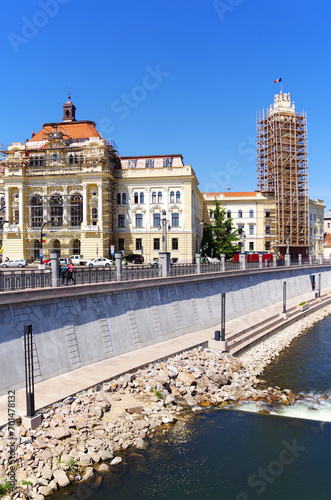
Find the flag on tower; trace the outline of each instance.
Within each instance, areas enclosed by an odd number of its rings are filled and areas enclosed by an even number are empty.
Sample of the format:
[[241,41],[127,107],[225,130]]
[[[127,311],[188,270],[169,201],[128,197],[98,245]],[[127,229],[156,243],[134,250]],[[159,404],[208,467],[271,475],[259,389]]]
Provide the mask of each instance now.
[[276,80],[275,79],[274,83],[282,82],[282,78],[280,78]]

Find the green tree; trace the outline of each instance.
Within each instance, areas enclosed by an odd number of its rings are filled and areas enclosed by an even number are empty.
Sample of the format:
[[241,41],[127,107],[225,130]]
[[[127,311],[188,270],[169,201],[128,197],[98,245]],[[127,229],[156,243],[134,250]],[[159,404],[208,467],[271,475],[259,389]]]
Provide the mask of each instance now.
[[238,243],[240,237],[237,229],[234,228],[232,224],[232,218],[228,218],[225,209],[221,207],[219,201],[215,199],[215,208],[211,212],[213,215],[213,220],[211,223],[205,224],[201,246],[202,251],[204,255],[211,256],[211,250],[214,249],[213,256],[219,257],[221,253],[224,253],[227,259],[232,258],[234,253],[240,252],[241,247]]

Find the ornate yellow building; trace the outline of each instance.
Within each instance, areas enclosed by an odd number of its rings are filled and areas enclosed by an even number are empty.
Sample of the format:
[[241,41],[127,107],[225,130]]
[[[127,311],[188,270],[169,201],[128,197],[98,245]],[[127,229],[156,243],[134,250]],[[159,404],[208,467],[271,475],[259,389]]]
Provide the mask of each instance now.
[[32,260],[39,259],[41,246],[44,258],[49,256],[50,251],[57,250],[62,257],[80,253],[85,258],[110,255],[111,248],[129,253],[143,253],[146,262],[156,258],[160,247],[162,218],[167,218],[168,234],[168,251],[180,262],[190,262],[199,246],[202,228],[203,200],[194,171],[191,166],[184,165],[182,156],[178,155],[120,158],[114,144],[110,144],[100,135],[93,121],[77,121],[75,117],[75,107],[72,103],[70,99],[63,105],[63,122],[45,123],[42,129],[24,144],[19,142],[11,144],[6,152],[5,172],[2,178],[2,203],[4,207],[3,240],[3,256],[11,258],[23,257]]

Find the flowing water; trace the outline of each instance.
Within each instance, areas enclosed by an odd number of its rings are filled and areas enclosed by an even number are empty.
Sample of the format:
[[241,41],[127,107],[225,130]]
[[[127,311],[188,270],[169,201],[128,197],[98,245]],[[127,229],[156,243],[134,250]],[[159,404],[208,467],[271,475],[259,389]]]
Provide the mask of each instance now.
[[[243,500],[256,499],[279,500],[329,500],[331,496],[331,406],[330,401],[331,317],[328,317],[299,338],[266,369],[263,375],[265,387],[277,385],[305,395],[305,400],[293,406],[285,407],[276,415],[277,409],[271,409],[275,414],[267,415],[256,413],[260,408],[253,404],[241,405],[239,409],[206,411],[188,416],[173,426],[165,434],[161,433],[151,440],[147,450],[124,455],[124,463],[113,468],[114,472],[105,477],[102,485],[98,490],[88,486],[77,486],[69,491],[71,498],[89,498],[100,500],[192,499]],[[63,491],[58,498],[66,498]]]

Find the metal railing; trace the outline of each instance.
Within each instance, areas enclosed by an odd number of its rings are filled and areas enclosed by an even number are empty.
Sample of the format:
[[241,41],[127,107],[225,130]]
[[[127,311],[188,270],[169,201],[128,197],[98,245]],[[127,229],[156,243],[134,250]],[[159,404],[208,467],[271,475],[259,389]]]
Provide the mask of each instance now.
[[[51,269],[39,270],[16,269],[11,271],[6,269],[0,268],[0,292],[40,288],[49,287],[53,286]],[[87,284],[117,282],[119,275],[116,266],[108,267],[83,267],[75,268],[71,278],[70,273],[59,276],[59,286],[64,286],[72,284],[82,285]],[[135,264],[131,266],[123,266],[122,269],[121,281],[139,280],[162,277],[162,269],[161,265],[155,266]],[[197,274],[198,268],[198,264],[172,264],[168,276],[172,277]],[[220,262],[210,263],[200,263],[200,274],[223,273],[223,264]],[[278,259],[275,268],[273,262],[269,262],[268,266],[263,261],[261,270],[272,270],[278,267],[285,267],[285,259]],[[241,262],[227,261],[225,264],[225,271],[241,271]],[[321,261],[314,259],[311,263],[308,258],[301,262],[302,267],[312,265],[321,265]],[[248,262],[246,265],[246,270],[260,269],[260,262]],[[300,261],[292,259],[291,266],[300,267]],[[329,259],[324,259],[323,264],[330,265],[331,263]]]
[[200,269],[202,274],[207,273],[221,272],[223,271],[223,267],[221,262],[217,263],[205,263],[201,264],[201,268]]
[[32,289],[37,288],[41,288],[51,286],[51,271],[37,270],[21,270],[17,271],[0,271],[0,291],[24,290],[28,288]]
[[158,277],[162,277],[162,266],[154,267],[147,265],[135,265],[128,267],[122,267],[122,281],[127,281],[137,279],[145,279]]
[[197,266],[196,264],[173,264],[170,269],[169,277],[170,276],[178,276],[185,275],[196,274],[196,270]]
[[71,278],[70,273],[60,277],[60,286],[69,284],[83,284],[100,283],[104,283],[114,281],[117,279],[116,272],[116,267],[110,267],[108,268],[104,267],[88,267],[84,268],[76,269],[75,268]]

